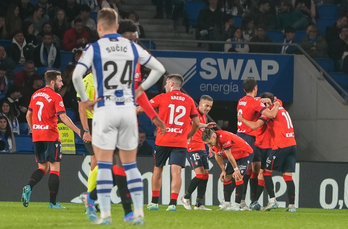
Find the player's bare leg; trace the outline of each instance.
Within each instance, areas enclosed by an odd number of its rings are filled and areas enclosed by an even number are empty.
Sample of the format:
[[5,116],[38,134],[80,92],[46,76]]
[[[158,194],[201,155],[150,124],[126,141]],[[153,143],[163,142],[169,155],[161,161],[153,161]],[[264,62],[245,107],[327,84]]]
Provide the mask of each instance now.
[[283,173],[283,177],[287,185],[287,191],[289,202],[288,208],[285,210],[291,212],[296,212],[296,209],[294,204],[295,198],[295,185],[292,178],[292,173],[288,172],[284,172],[286,173]]
[[163,166],[162,168],[154,166],[153,174],[152,179],[152,200],[150,204],[148,204],[147,208],[150,210],[158,210],[158,206],[160,191],[162,182],[162,178]]
[[134,215],[133,224],[144,224],[144,215],[143,206],[144,202],[143,193],[143,184],[141,175],[137,167],[136,161],[137,149],[131,150],[123,150],[119,149],[119,156],[122,163],[123,168],[127,176],[127,185],[133,202],[134,208]]

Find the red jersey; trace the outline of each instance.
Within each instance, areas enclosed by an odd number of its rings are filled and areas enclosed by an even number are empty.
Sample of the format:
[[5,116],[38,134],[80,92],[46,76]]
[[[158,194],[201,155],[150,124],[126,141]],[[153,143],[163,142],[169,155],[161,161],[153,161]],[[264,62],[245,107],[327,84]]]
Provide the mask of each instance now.
[[222,131],[215,131],[215,132],[217,136],[217,141],[216,145],[212,148],[215,152],[222,156],[226,158],[227,157],[223,155],[225,150],[231,149],[232,154],[236,161],[237,160],[246,157],[250,154],[254,152],[251,146],[244,140],[238,136],[230,132],[225,131],[221,130]]
[[187,147],[187,135],[190,130],[190,123],[192,118],[198,115],[193,99],[189,96],[177,90],[171,92],[158,95],[152,99],[150,101],[153,107],[159,109],[158,114],[159,118],[166,124],[166,129],[167,131],[165,135],[158,134],[156,138],[155,144],[159,146],[163,146],[185,148]]
[[[204,150],[204,151],[206,150],[204,141],[202,139],[202,134],[205,128],[199,128],[193,137],[190,143],[190,144],[187,145],[188,151],[188,152]],[[199,117],[200,123],[202,123],[206,124],[206,115],[199,112],[199,108],[197,108],[197,112]]]
[[49,87],[45,87],[40,89],[33,94],[28,108],[32,113],[32,134],[33,142],[42,141],[53,141],[60,140],[57,126],[59,114],[65,113],[65,109],[63,101],[61,96]]
[[[242,98],[238,101],[237,110],[238,114],[240,114],[247,120],[252,121],[256,121],[260,117],[261,113],[264,109],[266,109],[265,105],[261,102],[257,100],[252,97],[247,95]],[[241,122],[237,122],[238,128],[237,132],[240,133],[244,133],[252,136],[256,136],[256,131],[253,130]]]
[[296,145],[295,137],[294,132],[292,121],[288,113],[283,107],[279,107],[279,108],[278,112],[276,116],[273,120],[273,122],[270,122],[270,125],[273,129],[274,141],[275,147],[273,147],[273,149],[289,147],[290,146]]
[[134,83],[134,87],[136,90],[139,86],[141,81],[141,67],[140,63],[137,63],[136,74],[135,72]]
[[273,132],[273,128],[270,126],[269,122],[273,122],[272,120],[264,116],[260,116],[259,120],[260,119],[262,120],[266,123],[256,130],[256,137],[254,145],[262,149],[266,149],[273,148],[274,146],[273,136],[274,136]]

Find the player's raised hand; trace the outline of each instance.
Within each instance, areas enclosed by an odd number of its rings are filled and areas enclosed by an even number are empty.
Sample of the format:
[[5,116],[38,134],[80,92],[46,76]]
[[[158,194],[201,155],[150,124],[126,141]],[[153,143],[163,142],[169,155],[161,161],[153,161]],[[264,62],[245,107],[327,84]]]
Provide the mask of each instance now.
[[94,105],[102,99],[101,97],[95,100],[88,100],[84,102],[83,102],[87,110],[88,109],[90,111],[92,111],[94,107]]
[[210,122],[206,124],[206,127],[210,129],[213,128],[217,127],[216,126],[216,123],[214,122]]
[[164,122],[157,116],[155,116],[152,121],[153,121],[154,125],[157,125],[155,126],[159,129],[158,132],[159,134],[164,135],[166,132],[166,126]]

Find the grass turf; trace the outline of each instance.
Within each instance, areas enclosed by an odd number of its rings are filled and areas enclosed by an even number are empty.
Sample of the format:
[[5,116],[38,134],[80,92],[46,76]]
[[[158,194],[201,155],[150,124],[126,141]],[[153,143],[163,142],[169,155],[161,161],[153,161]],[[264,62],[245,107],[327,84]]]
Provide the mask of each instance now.
[[[168,229],[173,228],[177,229],[212,228],[244,228],[277,228],[277,229],[290,228],[294,229],[301,228],[347,228],[347,210],[302,209],[298,209],[296,213],[283,212],[285,209],[278,209],[267,212],[232,212],[216,211],[219,207],[213,206],[213,211],[187,211],[181,206],[177,206],[177,212],[165,212],[167,206],[161,205],[159,211],[148,211],[144,205],[145,215],[145,224],[140,228],[155,228]],[[44,228],[56,229],[69,228],[79,229],[92,227],[95,228],[103,227],[122,228],[130,228],[135,226],[122,222],[123,212],[121,205],[112,205],[112,211],[113,223],[111,226],[99,225],[91,225],[84,212],[84,207],[82,204],[60,203],[68,209],[48,209],[48,203],[31,202],[28,208],[23,207],[20,202],[0,202],[0,228],[33,228],[37,229]]]

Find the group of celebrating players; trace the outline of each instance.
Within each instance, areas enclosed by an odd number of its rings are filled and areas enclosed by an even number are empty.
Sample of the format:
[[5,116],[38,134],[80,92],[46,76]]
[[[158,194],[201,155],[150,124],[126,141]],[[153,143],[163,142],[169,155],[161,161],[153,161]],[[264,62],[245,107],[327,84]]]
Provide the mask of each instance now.
[[[143,199],[143,183],[136,162],[136,153],[138,142],[137,113],[144,112],[148,115],[157,127],[154,158],[155,164],[152,179],[152,202],[146,207],[150,210],[158,210],[163,168],[168,160],[171,167],[171,197],[167,211],[176,211],[177,200],[181,185],[181,170],[185,167],[186,157],[197,175],[192,179],[185,194],[181,199],[186,209],[191,210],[190,197],[197,187],[197,199],[194,210],[211,210],[203,205],[208,178],[208,157],[205,151],[205,143],[209,146],[209,154],[215,154],[215,158],[222,170],[220,178],[224,185],[224,200],[220,206],[220,210],[258,210],[262,208],[257,201],[265,186],[271,200],[264,209],[269,210],[277,207],[271,175],[273,170],[283,172],[289,197],[288,211],[292,212],[296,211],[294,204],[295,189],[291,174],[295,170],[296,144],[291,119],[279,100],[270,93],[263,93],[260,98],[255,98],[257,94],[257,85],[254,79],[246,79],[243,86],[246,94],[238,103],[238,134],[220,130],[214,131],[215,123],[207,123],[206,115],[213,106],[213,98],[207,95],[202,96],[197,108],[192,98],[180,91],[184,81],[181,75],[175,74],[167,75],[165,87],[166,93],[160,94],[149,101],[144,91],[151,87],[165,72],[163,65],[133,41],[136,28],[130,21],[122,23],[128,25],[129,30],[123,28],[118,30],[118,15],[113,9],[105,8],[98,12],[98,28],[99,40],[87,46],[73,73],[73,82],[79,97],[79,110],[82,126],[81,130],[73,124],[66,114],[62,98],[56,93],[62,86],[61,72],[48,70],[45,74],[46,87],[37,91],[32,96],[27,115],[28,124],[32,129],[35,154],[39,169],[34,171],[28,183],[23,189],[22,202],[25,207],[29,205],[32,189],[42,178],[49,169],[50,208],[65,208],[56,201],[59,185],[61,149],[57,127],[58,117],[84,140],[92,157],[87,193],[81,195],[89,219],[95,224],[112,224],[110,194],[113,185],[117,184],[124,209],[124,221],[139,225],[144,224]],[[135,85],[135,73],[140,64],[152,70],[149,75],[140,85]],[[249,207],[244,202],[249,177],[252,198],[252,202]],[[94,201],[99,200],[100,218],[96,213]],[[230,200],[234,188],[236,188],[235,204],[231,204]],[[112,166],[113,154],[117,154],[117,165]],[[92,73],[83,78],[91,67]],[[135,100],[140,105],[136,109]],[[132,212],[131,202],[135,206]],[[225,167],[224,158],[228,160]]]

